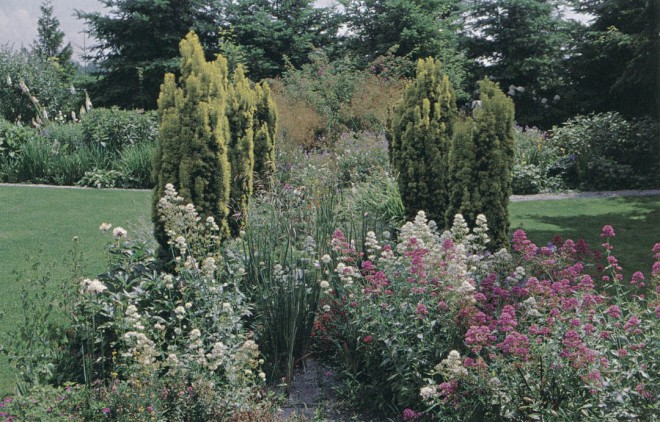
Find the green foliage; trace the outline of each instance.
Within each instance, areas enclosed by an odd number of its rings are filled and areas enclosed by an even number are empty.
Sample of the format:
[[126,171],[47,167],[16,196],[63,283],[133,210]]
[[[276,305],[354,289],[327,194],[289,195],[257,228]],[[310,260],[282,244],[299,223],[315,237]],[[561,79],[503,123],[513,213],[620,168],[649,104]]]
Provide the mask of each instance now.
[[232,236],[237,236],[247,220],[249,199],[253,192],[254,148],[254,115],[256,111],[256,93],[250,86],[250,82],[245,76],[243,67],[239,64],[228,87],[226,100],[227,114],[231,134],[228,146],[228,157],[231,168],[231,180],[229,206],[230,216],[228,220]]
[[112,156],[104,149],[98,146],[74,146],[52,142],[39,136],[32,138],[21,147],[20,153],[16,159],[6,161],[1,168],[0,173],[4,173],[4,179],[9,182],[19,182],[40,183],[62,185],[75,185],[89,171],[95,169],[104,169],[108,167]]
[[357,70],[352,62],[347,60],[330,61],[326,55],[314,53],[309,64],[303,65],[301,69],[288,69],[281,81],[274,82],[273,87],[281,119],[280,130],[283,140],[307,148],[332,147],[344,132],[382,131],[386,124],[388,107],[394,103],[400,95],[404,81],[397,79],[391,79],[384,75],[378,75],[371,71]]
[[276,136],[278,128],[277,123],[277,107],[271,95],[270,85],[266,82],[255,84],[256,104],[254,119],[254,175],[257,180],[267,187],[269,178],[273,175],[276,165]]
[[486,79],[479,82],[480,100],[474,112],[474,117],[469,117],[463,122],[457,124],[449,156],[450,185],[449,190],[449,202],[445,216],[445,224],[450,225],[455,214],[461,213],[470,226],[474,225],[479,214],[484,214],[490,227],[491,247],[496,249],[508,245],[508,204],[511,193],[511,181],[514,162],[514,132],[513,128],[514,110],[513,102],[501,92],[497,84]]
[[161,255],[167,252],[169,237],[160,221],[157,208],[167,184],[173,184],[182,196],[195,205],[203,218],[213,217],[220,228],[220,236],[225,237],[229,234],[227,225],[231,182],[231,171],[228,159],[230,140],[229,124],[226,115],[227,65],[225,59],[219,56],[214,62],[207,62],[197,36],[191,32],[181,42],[181,76],[177,85],[174,74],[166,74],[158,102],[160,123],[159,144],[154,160],[154,180],[156,184],[153,202],[153,217],[155,236],[161,247]]
[[537,126],[546,128],[566,118],[566,110],[571,108],[571,101],[566,101],[567,75],[565,61],[569,44],[573,37],[575,22],[564,20],[557,10],[564,5],[562,0],[482,0],[468,2],[467,9],[469,35],[463,39],[473,66],[472,73],[474,80],[487,76],[501,85],[513,99],[516,105],[518,123],[524,126]]
[[647,115],[657,119],[660,105],[660,92],[657,79],[660,56],[658,45],[658,33],[660,29],[658,2],[646,0],[604,0],[602,1],[582,1],[577,3],[578,11],[594,17],[589,25],[582,27],[575,41],[576,53],[569,63],[576,90],[575,101],[579,105],[578,112],[582,114],[593,112],[618,111],[627,118]]
[[[26,309],[24,330],[2,340],[10,357],[23,356],[19,369],[32,369],[26,375],[48,367],[59,382],[84,384],[84,394],[78,397],[63,393],[58,405],[52,408],[54,418],[89,420],[142,420],[151,416],[169,420],[245,420],[254,411],[264,412],[261,420],[266,420],[269,402],[260,392],[266,375],[260,371],[260,350],[244,324],[244,318],[249,312],[245,297],[237,288],[242,276],[236,261],[222,257],[217,235],[220,228],[211,221],[200,223],[195,208],[186,205],[173,189],[167,189],[160,206],[163,223],[178,240],[170,245],[178,260],[176,275],[155,271],[155,258],[146,241],[138,239],[119,226],[112,229],[113,243],[109,249],[112,257],[109,269],[95,279],[82,279],[78,273],[54,295],[42,288],[34,289],[39,295]],[[47,413],[45,403],[10,399],[2,402],[8,414],[33,416]],[[33,380],[21,392],[51,402],[46,386],[51,379],[44,377]],[[48,312],[55,309],[66,310],[66,318],[58,329],[49,326]],[[60,355],[76,365],[59,368]],[[100,230],[107,232],[112,225],[103,223]],[[66,388],[75,391],[80,387]]]
[[267,361],[265,365],[269,379],[278,379],[283,375],[288,388],[292,387],[294,364],[309,351],[309,343],[322,283],[332,269],[323,258],[329,251],[330,240],[335,224],[334,208],[336,199],[332,193],[327,191],[319,196],[308,195],[304,186],[293,188],[288,185],[278,184],[269,192],[258,198],[252,206],[253,214],[245,230],[245,234],[231,246],[246,272],[244,283],[241,287],[255,307],[256,313],[253,324],[256,330],[256,338],[262,347]]
[[13,124],[5,120],[0,118],[0,163],[5,163],[10,160],[16,159],[20,153],[20,150],[28,141],[36,136],[36,132],[32,129],[18,124]]
[[[348,38],[349,54],[355,56],[360,65],[364,66],[381,56],[391,53],[399,57],[404,57],[414,62],[420,58],[435,57],[443,63],[445,71],[456,88],[462,85],[462,70],[463,62],[462,55],[457,53],[457,31],[456,14],[459,2],[451,0],[343,0],[339,2],[344,6],[346,19],[351,32]],[[405,76],[413,77],[412,73]]]
[[[502,92],[497,84],[485,79],[479,83],[481,105],[474,113],[475,130],[474,135],[475,160],[473,178],[470,184],[471,200],[474,204],[472,208],[485,216],[489,225],[489,235],[492,241],[492,246],[496,248],[507,246],[509,237],[508,205],[511,192],[511,180],[514,161],[514,106],[513,101]],[[475,221],[477,214],[467,214],[464,216],[470,223]]]
[[217,25],[218,3],[199,0],[161,1],[100,0],[108,10],[104,13],[77,11],[78,18],[84,20],[91,34],[99,43],[91,47],[89,58],[98,63],[97,80],[89,87],[96,104],[107,107],[115,105],[128,109],[135,108],[156,109],[160,85],[166,72],[176,73],[178,69],[178,43],[191,30],[195,30],[200,36],[202,45],[209,52],[217,47]]
[[658,123],[650,118],[643,118],[627,120],[616,111],[586,116],[577,116],[554,130],[552,142],[569,156],[574,178],[567,178],[566,182],[572,187],[578,187],[582,189],[605,190],[657,187],[660,176],[658,165],[660,161],[660,146],[658,142]]
[[428,213],[430,219],[443,225],[447,202],[447,159],[454,121],[457,112],[453,89],[447,76],[442,73],[441,64],[432,58],[418,61],[417,76],[407,87],[402,101],[396,106],[388,132],[390,159],[393,171],[398,178],[399,187],[408,218],[414,217],[418,211],[423,210]]
[[313,0],[239,0],[237,1],[226,1],[226,6],[223,12],[225,28],[231,31],[231,50],[238,49],[252,79],[257,80],[282,75],[289,64],[297,69],[309,61],[309,56],[318,49],[330,50],[336,47],[340,22],[333,8],[315,7]]
[[156,140],[158,132],[157,114],[153,112],[141,112],[137,111],[121,110],[116,107],[107,109],[103,108],[93,109],[82,116],[81,124],[86,144],[103,147],[117,153],[128,147],[144,142],[152,143]]
[[[0,47],[0,117],[12,122],[21,122],[25,124],[31,124],[33,120],[47,120],[57,118],[61,112],[63,116],[68,116],[72,111],[76,111],[80,108],[81,100],[81,94],[72,89],[71,85],[64,80],[56,65],[50,61],[34,53],[23,50],[15,53],[6,47]],[[34,101],[39,102],[39,108],[35,105]]]
[[91,145],[87,140],[85,135],[84,126],[76,122],[70,122],[68,123],[52,123],[47,125],[41,129],[40,134],[47,142],[53,144],[66,145],[70,148],[74,149]]
[[152,165],[157,146],[156,142],[143,142],[124,149],[121,151],[117,160],[113,162],[113,167],[119,170],[123,176],[124,180],[123,187],[130,188],[152,188],[154,185],[152,178]]
[[556,175],[550,176],[550,169],[555,167],[562,154],[548,134],[533,128],[522,128],[517,126],[514,128],[515,160],[512,178],[512,194],[534,194],[558,190],[564,187],[562,180]]
[[448,159],[448,201],[445,213],[445,225],[450,226],[456,214],[460,214],[474,223],[474,218],[481,213],[473,187],[475,182],[474,178],[475,168],[477,164],[477,151],[475,137],[477,128],[473,119],[469,118],[457,121],[454,127],[454,133]]

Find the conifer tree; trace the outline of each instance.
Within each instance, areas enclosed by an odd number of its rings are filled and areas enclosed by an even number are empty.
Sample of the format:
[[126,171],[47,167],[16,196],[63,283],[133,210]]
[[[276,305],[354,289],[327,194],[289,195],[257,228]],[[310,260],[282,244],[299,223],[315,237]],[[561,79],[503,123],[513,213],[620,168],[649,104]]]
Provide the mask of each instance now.
[[508,205],[511,192],[511,181],[514,158],[514,140],[513,136],[514,108],[512,100],[504,94],[496,83],[486,79],[479,82],[480,106],[474,111],[474,118],[458,125],[452,144],[450,156],[450,198],[445,221],[452,221],[454,213],[462,213],[468,223],[473,223],[478,214],[485,214],[488,223],[492,248],[498,248],[508,245]]
[[462,214],[470,226],[474,226],[475,218],[480,212],[478,193],[469,188],[474,184],[474,169],[476,161],[476,155],[474,139],[475,131],[475,124],[472,118],[456,121],[448,159],[448,202],[445,214],[445,227],[451,227],[455,214]]
[[229,235],[227,221],[230,190],[230,169],[227,146],[229,138],[229,127],[225,111],[227,91],[227,62],[221,55],[214,62],[207,62],[197,35],[191,32],[180,43],[181,62],[180,67],[181,75],[177,83],[173,74],[166,74],[158,100],[158,110],[160,121],[159,144],[154,161],[154,178],[156,182],[153,200],[152,218],[155,225],[155,236],[161,247],[161,258],[167,258],[168,237],[159,218],[158,204],[167,183],[173,184],[179,194],[194,205],[202,218],[214,217],[223,238]]
[[257,106],[254,121],[254,175],[267,187],[270,176],[274,173],[276,157],[275,156],[275,138],[277,130],[277,110],[276,105],[271,96],[271,92],[268,83],[264,82],[255,85],[257,101]]
[[232,236],[238,235],[240,230],[246,222],[249,202],[253,189],[254,150],[254,116],[256,109],[256,94],[246,76],[242,65],[238,64],[231,83],[228,88],[227,103],[227,113],[231,135],[228,147],[228,154],[231,165],[231,179],[230,212],[229,225]]
[[416,78],[406,88],[403,101],[396,106],[388,128],[388,134],[390,158],[393,169],[398,176],[398,183],[407,216],[411,218],[420,210],[424,210],[430,218],[440,225],[443,225],[447,202],[447,157],[452,131],[453,122],[457,113],[454,92],[447,76],[442,74],[439,62],[431,58],[418,61]]

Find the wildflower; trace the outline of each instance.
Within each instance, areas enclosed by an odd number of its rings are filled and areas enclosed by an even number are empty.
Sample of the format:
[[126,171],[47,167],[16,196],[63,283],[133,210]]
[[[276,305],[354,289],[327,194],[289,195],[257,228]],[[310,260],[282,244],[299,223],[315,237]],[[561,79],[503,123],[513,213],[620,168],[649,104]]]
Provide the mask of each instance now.
[[621,315],[621,311],[619,307],[616,305],[611,305],[606,312],[610,317],[618,319]]
[[437,388],[434,386],[425,386],[420,389],[420,396],[421,396],[423,400],[428,401],[437,395]]
[[323,306],[324,313],[325,312],[330,312],[331,308],[330,305],[327,304]]
[[500,317],[497,321],[497,326],[499,327],[500,331],[505,332],[513,330],[518,324],[516,320],[515,313],[515,309],[510,305],[506,305],[501,312]]
[[105,285],[97,279],[89,280],[91,279],[84,279],[81,284],[87,293],[96,294],[101,293],[108,289]]
[[506,354],[511,354],[522,358],[526,361],[529,353],[529,338],[525,335],[521,334],[517,332],[513,331],[506,336],[503,342],[499,343],[497,346]]
[[214,273],[217,268],[215,259],[212,257],[207,257],[203,262],[203,263],[202,267],[205,273],[210,277],[212,277]]
[[127,235],[127,231],[121,227],[116,227],[113,231],[113,237],[118,240],[126,236]]
[[416,311],[415,312],[418,316],[423,317],[427,315],[428,315],[428,308],[423,303],[419,302],[417,305]]
[[323,289],[325,289],[329,288],[329,284],[328,281],[324,280],[323,279],[320,283],[320,287]]
[[601,235],[600,236],[604,238],[607,237],[607,238],[611,237],[615,237],[615,233],[612,226],[610,225],[605,225],[602,229]]
[[475,291],[476,290],[474,286],[467,280],[464,280],[462,284],[456,290],[457,293],[461,295],[467,295]]
[[331,257],[329,256],[331,255],[325,254],[321,257],[321,261],[326,264],[330,263],[331,261]]
[[102,409],[102,413],[106,415],[108,415],[111,411],[111,409],[107,407],[105,407]]
[[[645,279],[644,275],[642,272],[638,271],[633,274],[630,284],[633,285],[635,285],[639,283]],[[643,287],[644,282],[639,285],[641,286],[639,287]]]
[[190,340],[193,341],[199,339],[201,335],[201,333],[199,329],[195,328],[190,333]]
[[445,359],[440,362],[440,364],[436,365],[435,369],[444,375],[448,378],[452,379],[458,377],[467,375],[467,369],[463,365],[463,360],[462,360],[459,352],[455,350],[452,350]]
[[174,313],[175,311],[176,317],[177,319],[181,320],[183,319],[186,312],[184,307],[182,306],[178,306],[177,308],[176,306]]
[[635,327],[639,326],[640,322],[639,318],[633,315],[629,319],[624,325],[624,330],[629,331]]
[[105,233],[105,232],[109,231],[109,230],[112,226],[112,224],[106,223],[102,223],[99,228],[100,231]]
[[403,410],[403,420],[406,421],[413,421],[421,417],[423,413],[416,412],[411,409],[407,408]]
[[373,337],[370,335],[368,335],[363,338],[363,342],[367,344],[371,343],[373,341]]

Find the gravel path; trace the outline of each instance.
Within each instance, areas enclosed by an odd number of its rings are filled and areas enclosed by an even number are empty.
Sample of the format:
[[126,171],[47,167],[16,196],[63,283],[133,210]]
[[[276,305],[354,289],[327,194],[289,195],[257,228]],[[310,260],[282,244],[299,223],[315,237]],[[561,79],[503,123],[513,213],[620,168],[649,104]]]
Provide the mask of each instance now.
[[573,192],[551,193],[528,195],[512,195],[509,200],[512,202],[536,201],[543,200],[556,200],[567,199],[590,198],[608,198],[619,197],[642,196],[647,196],[660,195],[660,189],[656,189],[654,190],[632,190],[610,191],[586,192]]

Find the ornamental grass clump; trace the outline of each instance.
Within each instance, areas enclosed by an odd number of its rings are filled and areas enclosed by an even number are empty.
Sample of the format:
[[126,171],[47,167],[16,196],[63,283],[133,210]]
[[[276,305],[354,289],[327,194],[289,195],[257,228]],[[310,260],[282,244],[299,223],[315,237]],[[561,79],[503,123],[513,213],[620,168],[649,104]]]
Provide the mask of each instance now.
[[329,192],[319,198],[310,195],[305,186],[294,187],[288,184],[274,185],[272,192],[265,193],[256,199],[253,205],[254,215],[239,238],[230,245],[231,256],[237,259],[246,271],[241,288],[255,306],[255,314],[251,322],[265,357],[265,367],[270,381],[283,377],[289,390],[293,379],[294,364],[309,352],[309,342],[322,285],[332,271],[328,263],[320,259],[329,253],[329,242],[335,222],[335,196]]

